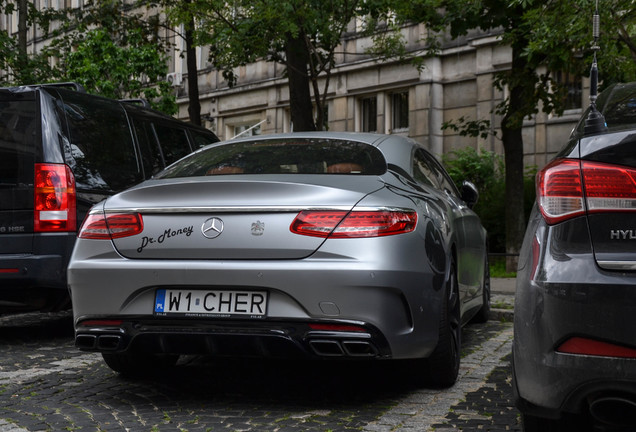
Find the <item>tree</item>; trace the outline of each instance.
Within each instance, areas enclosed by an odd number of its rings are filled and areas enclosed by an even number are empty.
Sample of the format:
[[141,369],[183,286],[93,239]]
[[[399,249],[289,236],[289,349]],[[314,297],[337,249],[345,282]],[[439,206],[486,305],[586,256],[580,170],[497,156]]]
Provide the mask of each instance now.
[[53,73],[46,56],[39,53],[31,54],[27,53],[28,31],[30,26],[41,25],[46,26],[50,19],[49,15],[39,12],[32,3],[25,0],[12,1],[8,0],[0,0],[0,10],[5,14],[16,14],[18,21],[17,39],[13,37],[5,30],[0,31],[0,68],[6,72],[2,79],[2,85],[14,85],[31,84],[39,82],[47,82]]
[[[510,69],[496,74],[494,84],[501,89],[508,87],[508,96],[495,110],[501,116],[501,137],[505,153],[506,253],[513,255],[518,253],[525,232],[523,143],[522,134],[523,119],[531,117],[540,111],[562,113],[563,89],[555,79],[555,71],[580,73],[590,66],[593,2],[589,0],[479,0],[468,2],[461,0],[415,0],[408,2],[388,0],[381,9],[392,12],[400,22],[424,22],[431,31],[427,54],[436,53],[446,35],[456,39],[474,29],[501,31],[501,42],[512,49],[512,61]],[[634,63],[635,6],[631,0],[606,0],[602,9],[604,26],[601,46],[606,47],[606,52],[599,60],[601,74],[607,82],[636,79]],[[514,261],[509,263],[509,268],[517,267]]]
[[56,78],[60,80],[75,81],[81,84],[90,92],[113,98],[145,98],[157,109],[169,114],[174,114],[177,109],[173,90],[164,78],[168,70],[167,42],[158,36],[159,20],[157,16],[145,17],[117,1],[109,0],[97,0],[82,9],[66,9],[67,18],[56,34],[51,44],[44,51],[48,56],[61,58],[60,64],[56,71]]
[[[200,0],[195,6],[200,24],[197,33],[198,45],[210,45],[210,59],[215,67],[222,71],[230,86],[237,83],[236,68],[263,59],[284,64],[289,85],[291,120],[295,131],[322,129],[325,123],[326,99],[331,70],[335,63],[335,51],[347,26],[355,15],[359,13],[360,0],[236,0],[229,6],[224,0]],[[315,104],[316,118],[312,115]],[[322,88],[320,79],[324,79]]]

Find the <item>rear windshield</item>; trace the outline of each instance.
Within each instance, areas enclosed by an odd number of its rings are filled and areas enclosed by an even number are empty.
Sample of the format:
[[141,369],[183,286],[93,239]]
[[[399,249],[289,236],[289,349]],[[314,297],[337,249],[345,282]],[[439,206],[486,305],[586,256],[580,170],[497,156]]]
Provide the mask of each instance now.
[[382,175],[386,170],[386,162],[378,148],[362,143],[336,139],[305,138],[307,139],[280,139],[244,141],[213,146],[198,152],[175,164],[156,176],[156,178],[168,178],[219,175],[254,174],[330,174],[353,175]]
[[[615,132],[623,130],[636,128],[636,83],[629,83],[627,84],[617,84],[609,87],[600,94],[596,105],[602,111],[609,132]],[[585,125],[585,121],[588,117],[590,108],[588,108],[582,116],[581,120],[577,126],[576,131],[576,136],[583,136]]]

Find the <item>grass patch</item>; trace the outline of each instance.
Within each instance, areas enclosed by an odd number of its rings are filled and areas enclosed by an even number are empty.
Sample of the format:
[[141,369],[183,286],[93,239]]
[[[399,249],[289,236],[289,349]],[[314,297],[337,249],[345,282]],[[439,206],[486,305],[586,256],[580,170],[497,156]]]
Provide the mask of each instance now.
[[490,273],[491,278],[516,278],[516,272],[506,272],[506,264],[505,257],[496,257],[490,259],[489,267]]

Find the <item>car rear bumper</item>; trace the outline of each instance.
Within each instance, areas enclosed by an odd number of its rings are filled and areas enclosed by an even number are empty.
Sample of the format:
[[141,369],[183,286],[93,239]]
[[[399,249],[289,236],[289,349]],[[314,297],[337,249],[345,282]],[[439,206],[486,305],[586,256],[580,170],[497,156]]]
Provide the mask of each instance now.
[[66,271],[75,239],[75,233],[58,234],[37,236],[34,240],[34,253],[29,254],[17,253],[0,254],[0,310],[31,310],[54,307],[69,300]]
[[[421,358],[429,356],[437,344],[444,278],[431,272],[423,256],[415,254],[397,263],[372,254],[374,262],[334,257],[308,258],[301,260],[124,260],[109,248],[108,242],[101,242],[104,253],[95,255],[95,244],[91,245],[92,258],[88,260],[72,259],[68,274],[71,291],[76,330],[80,331],[85,320],[118,319],[128,322],[139,321],[148,324],[144,333],[169,336],[175,334],[188,335],[188,329],[207,328],[209,333],[222,333],[236,325],[247,335],[253,333],[264,339],[259,332],[271,327],[273,333],[278,334],[280,323],[339,322],[361,322],[373,337],[373,348],[379,357],[406,358]],[[174,318],[153,314],[157,289],[172,288],[195,290],[238,289],[268,292],[267,316],[258,319],[202,318],[182,319],[179,330],[164,326]],[[284,328],[277,338],[291,340],[302,345],[307,342],[306,334]],[[125,328],[125,339],[137,338],[139,331]],[[82,254],[81,247],[76,247],[75,254]],[[348,348],[337,341],[344,353]]]
[[636,315],[636,275],[623,272],[609,272],[598,268],[583,236],[578,244],[561,242],[558,233],[549,233],[554,227],[540,226],[535,232],[541,245],[540,260],[536,272],[532,264],[531,248],[523,245],[515,298],[515,338],[513,347],[514,385],[518,407],[523,412],[543,417],[559,418],[563,412],[576,413],[598,410],[598,402],[608,398],[620,398],[631,401],[636,407],[636,358],[561,352],[560,345],[574,337],[583,338],[628,348],[636,348],[636,333],[633,328]]

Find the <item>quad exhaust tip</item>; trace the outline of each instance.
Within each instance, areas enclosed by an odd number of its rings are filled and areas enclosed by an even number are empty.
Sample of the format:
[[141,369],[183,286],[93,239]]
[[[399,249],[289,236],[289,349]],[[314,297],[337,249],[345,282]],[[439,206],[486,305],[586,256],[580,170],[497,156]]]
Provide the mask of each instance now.
[[88,350],[111,351],[117,350],[120,346],[122,340],[121,336],[105,334],[101,335],[83,334],[78,334],[75,339],[75,345],[79,348]]

